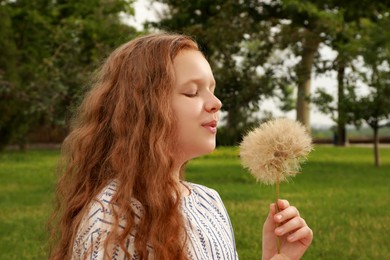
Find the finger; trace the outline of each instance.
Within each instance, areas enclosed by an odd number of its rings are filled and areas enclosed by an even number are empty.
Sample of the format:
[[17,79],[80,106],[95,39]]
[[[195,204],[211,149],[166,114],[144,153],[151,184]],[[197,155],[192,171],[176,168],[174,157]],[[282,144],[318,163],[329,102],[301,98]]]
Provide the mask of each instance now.
[[275,203],[271,203],[269,206],[269,211],[273,216],[275,213]]
[[269,205],[271,206],[270,207],[268,215],[265,222],[264,221],[263,230],[264,232],[264,229],[267,229],[268,232],[273,232],[275,228],[276,223],[275,223],[274,219],[275,209],[274,203]]
[[290,204],[287,200],[279,199],[278,200],[278,206],[280,210],[282,210],[290,206]]
[[[290,206],[289,202],[286,200],[278,199],[278,205],[279,211],[280,211]],[[270,210],[272,214],[275,214],[276,212],[275,207],[275,203],[272,203],[270,206]]]
[[290,234],[287,238],[288,241],[291,242],[301,241],[304,245],[309,246],[313,238],[313,233],[311,229],[307,226],[305,226],[301,228]]
[[280,223],[284,222],[285,221],[293,218],[300,215],[298,210],[297,208],[293,206],[289,206],[275,215],[274,218],[275,222]]
[[282,236],[291,232],[293,232],[305,226],[307,226],[306,223],[301,217],[297,216],[289,220],[282,225],[275,229],[275,234],[279,236]]

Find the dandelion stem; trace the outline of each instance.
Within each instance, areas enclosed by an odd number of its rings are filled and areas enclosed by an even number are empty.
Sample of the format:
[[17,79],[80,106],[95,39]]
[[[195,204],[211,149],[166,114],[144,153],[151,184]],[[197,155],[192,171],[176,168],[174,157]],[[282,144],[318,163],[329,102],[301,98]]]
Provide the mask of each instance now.
[[[280,187],[279,182],[280,184],[279,177],[279,173],[277,176],[276,187],[276,191],[275,206],[275,210],[276,214],[280,212],[278,204],[279,194],[279,185]],[[280,239],[277,235],[277,253],[280,254]],[[277,222],[276,226],[278,227],[279,225]]]

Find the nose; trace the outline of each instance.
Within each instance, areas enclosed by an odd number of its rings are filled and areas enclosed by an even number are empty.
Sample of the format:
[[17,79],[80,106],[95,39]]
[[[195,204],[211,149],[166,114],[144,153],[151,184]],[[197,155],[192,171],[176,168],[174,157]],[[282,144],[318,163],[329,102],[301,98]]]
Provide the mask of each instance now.
[[205,104],[205,108],[207,112],[217,112],[221,109],[222,105],[222,102],[214,95],[212,95],[209,101]]

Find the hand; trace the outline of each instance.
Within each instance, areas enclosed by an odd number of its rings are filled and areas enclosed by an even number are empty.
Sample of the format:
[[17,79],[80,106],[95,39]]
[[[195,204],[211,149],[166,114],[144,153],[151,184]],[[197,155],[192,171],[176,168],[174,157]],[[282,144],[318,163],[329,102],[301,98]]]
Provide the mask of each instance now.
[[[278,200],[278,204],[280,212],[275,215],[275,205],[274,203],[270,205],[270,211],[263,227],[263,259],[269,260],[270,259],[274,260],[281,259],[289,259],[293,260],[300,259],[311,243],[313,238],[313,232],[307,225],[304,219],[300,217],[298,210],[294,206],[290,206],[288,200]],[[277,236],[280,240],[280,254],[277,254]]]
[[290,258],[283,254],[277,254],[273,256],[270,260],[290,260]]

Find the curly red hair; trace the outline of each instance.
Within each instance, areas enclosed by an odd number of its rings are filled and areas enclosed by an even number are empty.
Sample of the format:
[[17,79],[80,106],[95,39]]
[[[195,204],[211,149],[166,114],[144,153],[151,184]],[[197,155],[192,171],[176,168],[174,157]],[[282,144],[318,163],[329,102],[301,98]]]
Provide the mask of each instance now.
[[120,217],[127,219],[123,232],[116,228],[111,232],[105,244],[116,243],[125,251],[125,238],[134,226],[134,212],[129,202],[133,198],[139,200],[144,208],[144,214],[137,228],[134,245],[140,259],[147,259],[147,244],[152,246],[155,259],[186,259],[184,222],[180,211],[179,186],[172,173],[174,169],[174,153],[176,145],[175,137],[177,132],[174,115],[170,103],[174,85],[173,60],[180,51],[186,49],[198,50],[197,44],[191,39],[185,36],[165,33],[161,33],[139,37],[121,46],[110,55],[97,74],[95,82],[83,101],[73,119],[70,133],[63,143],[61,166],[59,171],[61,175],[57,185],[56,195],[57,201],[51,224],[52,245],[50,259],[71,259],[74,239],[83,215],[98,193],[111,181],[115,179],[120,184],[112,200],[118,207],[114,208],[115,226],[118,228]]

